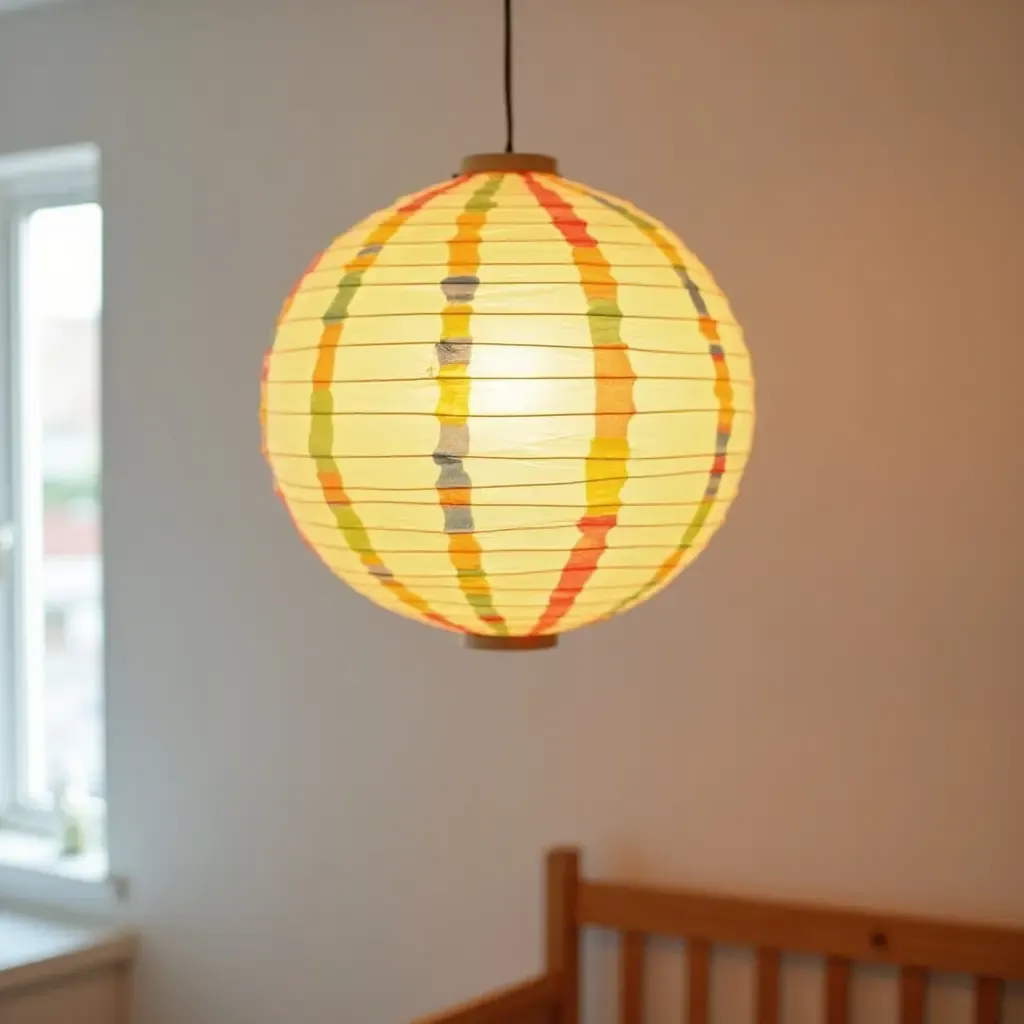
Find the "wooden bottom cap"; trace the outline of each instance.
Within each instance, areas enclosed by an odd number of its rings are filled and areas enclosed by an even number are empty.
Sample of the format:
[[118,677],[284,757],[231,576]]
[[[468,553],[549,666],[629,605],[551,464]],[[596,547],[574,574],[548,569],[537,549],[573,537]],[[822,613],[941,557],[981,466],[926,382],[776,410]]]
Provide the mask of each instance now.
[[485,153],[466,156],[462,161],[462,174],[486,173],[491,172],[507,173],[524,172],[557,173],[557,163],[554,157],[542,154],[524,153],[512,152],[514,153]]
[[558,642],[557,634],[533,636],[503,636],[467,634],[464,639],[464,643],[467,648],[478,650],[501,651],[523,651],[547,649],[553,648]]

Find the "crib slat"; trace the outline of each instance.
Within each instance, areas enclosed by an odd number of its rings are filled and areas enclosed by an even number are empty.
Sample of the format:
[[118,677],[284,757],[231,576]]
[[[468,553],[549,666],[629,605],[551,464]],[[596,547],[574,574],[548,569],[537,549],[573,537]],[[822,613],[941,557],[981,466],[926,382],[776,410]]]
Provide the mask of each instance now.
[[620,953],[620,1024],[642,1024],[643,1010],[643,986],[644,934],[637,932],[627,932],[622,935]]
[[779,976],[780,956],[777,950],[761,948],[758,952],[757,979],[757,1024],[779,1024]]
[[691,939],[687,945],[688,989],[688,1012],[686,1024],[709,1024],[709,966],[710,954],[709,945],[705,940]]
[[850,968],[849,961],[835,957],[830,957],[827,962],[826,975],[826,1024],[848,1024],[849,1018],[849,988]]
[[925,1003],[927,975],[923,969],[918,967],[904,967],[901,972],[900,993],[900,1024],[924,1024],[925,1018]]
[[975,1024],[1001,1024],[1002,1007],[1003,983],[998,979],[987,977],[978,977],[975,982]]
[[561,994],[555,1024],[579,1024],[579,934],[577,908],[577,898],[579,887],[579,853],[572,849],[556,849],[549,852],[547,860],[547,973],[561,978]]

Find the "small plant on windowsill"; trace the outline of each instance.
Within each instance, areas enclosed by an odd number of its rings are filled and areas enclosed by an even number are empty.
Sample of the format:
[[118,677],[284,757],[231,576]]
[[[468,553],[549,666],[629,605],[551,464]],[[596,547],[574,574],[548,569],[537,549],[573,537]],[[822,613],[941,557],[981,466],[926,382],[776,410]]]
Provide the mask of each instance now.
[[54,789],[54,799],[56,835],[59,856],[63,859],[77,857],[86,853],[88,848],[88,799],[84,787],[79,784],[62,779]]

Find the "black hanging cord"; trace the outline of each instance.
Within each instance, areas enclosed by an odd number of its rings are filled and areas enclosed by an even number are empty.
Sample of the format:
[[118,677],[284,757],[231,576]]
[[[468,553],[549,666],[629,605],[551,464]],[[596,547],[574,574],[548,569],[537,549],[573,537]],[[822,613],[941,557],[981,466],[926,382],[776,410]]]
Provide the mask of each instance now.
[[504,0],[504,78],[505,100],[506,124],[507,130],[505,151],[509,153],[513,152],[513,120],[512,97],[512,25],[511,0]]

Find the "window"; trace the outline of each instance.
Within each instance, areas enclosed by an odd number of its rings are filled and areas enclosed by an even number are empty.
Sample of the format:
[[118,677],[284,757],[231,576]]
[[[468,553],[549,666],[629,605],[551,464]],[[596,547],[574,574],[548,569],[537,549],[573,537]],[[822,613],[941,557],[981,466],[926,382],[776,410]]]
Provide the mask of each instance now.
[[0,160],[0,726],[0,825],[56,836],[67,855],[102,844],[104,773],[102,653],[103,636],[100,498],[100,340],[102,215],[97,200],[95,152],[89,147]]

